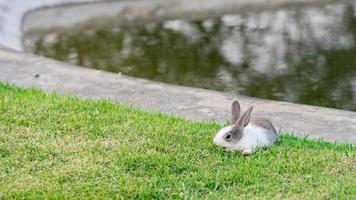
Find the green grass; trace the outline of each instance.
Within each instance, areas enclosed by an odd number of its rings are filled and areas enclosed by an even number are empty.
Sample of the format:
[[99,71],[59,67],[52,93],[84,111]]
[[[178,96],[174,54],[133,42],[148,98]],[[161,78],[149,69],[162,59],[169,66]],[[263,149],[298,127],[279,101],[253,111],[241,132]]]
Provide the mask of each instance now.
[[312,141],[287,135],[282,135],[280,144],[266,150],[259,150],[250,157],[243,157],[239,153],[225,152],[212,144],[212,138],[221,126],[214,123],[196,123],[165,115],[148,113],[106,101],[81,100],[73,97],[64,97],[46,93],[32,89],[23,89],[0,83],[0,198],[48,199],[89,198],[95,199],[110,198],[133,199],[243,199],[247,198],[260,199],[280,198],[297,199],[333,198],[344,199],[356,199],[356,147],[351,145],[338,145],[320,141]]

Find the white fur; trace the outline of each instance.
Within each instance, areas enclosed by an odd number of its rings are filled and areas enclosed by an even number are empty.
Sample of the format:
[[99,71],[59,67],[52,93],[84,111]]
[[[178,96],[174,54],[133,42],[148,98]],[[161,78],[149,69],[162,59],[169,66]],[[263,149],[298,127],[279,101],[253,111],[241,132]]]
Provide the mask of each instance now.
[[236,145],[234,149],[243,150],[247,150],[251,149],[252,150],[258,147],[266,147],[272,145],[272,142],[269,141],[267,136],[267,132],[268,130],[250,123],[249,125],[244,128],[243,135],[241,139]]
[[251,150],[251,151],[259,147],[266,147],[270,146],[274,143],[268,139],[267,132],[268,130],[250,123],[244,129],[242,138],[235,144],[231,144],[225,141],[224,137],[225,133],[231,131],[232,127],[233,126],[228,126],[221,129],[217,134],[214,139],[214,143],[220,146],[227,148],[227,150]]
[[213,141],[216,144],[222,147],[231,148],[235,147],[233,146],[227,142],[226,142],[224,138],[223,138],[225,134],[231,131],[232,127],[233,126],[227,126],[223,128],[216,134],[216,135]]

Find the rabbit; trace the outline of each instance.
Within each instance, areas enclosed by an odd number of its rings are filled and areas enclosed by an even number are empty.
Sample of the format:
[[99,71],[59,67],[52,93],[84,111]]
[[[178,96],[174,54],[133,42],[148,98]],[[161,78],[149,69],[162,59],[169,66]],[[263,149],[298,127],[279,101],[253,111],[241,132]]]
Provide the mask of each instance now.
[[248,108],[240,117],[240,105],[238,101],[234,101],[232,104],[231,124],[221,129],[215,136],[213,142],[217,145],[222,147],[226,150],[231,151],[242,151],[242,154],[247,156],[252,154],[255,149],[259,147],[269,147],[275,143],[279,141],[278,135],[270,120],[263,118],[251,118],[251,114],[253,107]]

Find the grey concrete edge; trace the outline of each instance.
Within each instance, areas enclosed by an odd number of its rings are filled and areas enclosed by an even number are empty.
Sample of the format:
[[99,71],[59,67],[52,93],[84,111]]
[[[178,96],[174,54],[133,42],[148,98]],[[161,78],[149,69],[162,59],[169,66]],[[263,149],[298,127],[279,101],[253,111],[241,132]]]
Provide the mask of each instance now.
[[138,107],[146,111],[157,111],[182,117],[186,119],[197,121],[212,121],[223,122],[229,118],[231,102],[236,99],[240,101],[243,109],[254,105],[254,115],[270,118],[278,130],[301,136],[309,135],[310,138],[321,138],[330,141],[335,141],[343,143],[356,143],[356,113],[354,112],[318,107],[239,96],[221,92],[166,84],[92,69],[85,68],[55,61],[29,54],[2,49],[0,53],[0,80],[8,83],[27,88],[36,87],[48,92],[55,91],[61,94],[71,94],[82,98],[107,99],[119,102],[126,105]]
[[278,130],[304,137],[308,134],[310,138],[318,138],[341,143],[356,143],[356,113],[354,112],[318,107],[246,97],[215,91],[172,85],[96,70],[84,68],[21,52],[17,52],[5,47],[0,47],[0,81],[27,88],[34,87],[50,92],[55,91],[61,94],[68,94],[77,96],[82,98],[107,99],[119,102],[126,105],[138,107],[147,111],[157,111],[182,117],[186,119],[197,121],[216,121],[221,123],[229,118],[231,102],[236,99],[240,101],[243,108],[254,105],[254,115],[270,118]]

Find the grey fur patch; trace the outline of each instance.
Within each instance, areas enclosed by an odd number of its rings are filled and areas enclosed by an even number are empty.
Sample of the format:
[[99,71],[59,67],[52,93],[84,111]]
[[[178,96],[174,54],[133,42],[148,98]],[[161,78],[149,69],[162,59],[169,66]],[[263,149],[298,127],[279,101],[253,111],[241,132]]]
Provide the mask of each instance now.
[[230,143],[235,144],[242,138],[243,134],[242,130],[239,128],[235,126],[236,127],[232,128],[232,130],[224,135],[224,139],[226,136],[226,135],[230,134],[231,135],[231,139],[230,140],[226,140],[226,139],[224,140]]
[[259,118],[253,118],[251,119],[251,123],[255,125],[263,128],[268,130],[267,135],[269,140],[276,142],[278,142],[278,135],[272,123],[269,119],[263,118]]

